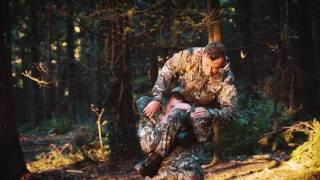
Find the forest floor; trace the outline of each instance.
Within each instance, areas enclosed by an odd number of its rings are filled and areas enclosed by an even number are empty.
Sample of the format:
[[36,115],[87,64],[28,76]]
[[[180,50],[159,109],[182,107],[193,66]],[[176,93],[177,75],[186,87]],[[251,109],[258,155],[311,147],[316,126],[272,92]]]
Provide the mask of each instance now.
[[[41,133],[35,134],[27,133],[21,135],[20,141],[22,146],[29,171],[32,172],[27,179],[142,179],[132,168],[135,164],[139,162],[139,159],[134,159],[126,161],[116,162],[102,161],[94,161],[86,159],[82,159],[75,155],[70,158],[70,152],[65,152],[65,145],[72,141],[72,136],[68,135],[60,135]],[[206,179],[222,180],[231,179],[315,179],[320,179],[320,173],[306,177],[304,167],[292,161],[288,161],[289,157],[283,153],[276,153],[278,154],[256,155],[248,157],[244,156],[235,160],[226,161],[204,170]],[[51,161],[57,161],[57,157],[64,153],[67,157],[69,153],[69,159],[62,161],[54,166],[52,166]],[[44,167],[35,167],[40,158],[45,159],[40,166]]]

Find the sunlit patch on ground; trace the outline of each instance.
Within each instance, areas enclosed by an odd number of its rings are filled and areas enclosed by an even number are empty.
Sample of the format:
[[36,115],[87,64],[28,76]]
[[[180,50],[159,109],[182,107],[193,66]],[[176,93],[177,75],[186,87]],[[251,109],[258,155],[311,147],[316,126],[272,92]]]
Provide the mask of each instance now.
[[36,156],[36,160],[27,163],[27,167],[30,172],[34,173],[52,169],[61,168],[65,166],[79,162],[83,160],[84,160],[84,158],[83,154],[78,151],[73,153],[72,150],[72,145],[70,144],[64,144],[63,146],[57,147],[56,145],[52,144],[50,146],[50,151],[47,153],[42,153]]
[[220,164],[218,164],[209,169],[206,169],[207,176],[207,179],[229,179],[240,178],[245,177],[251,174],[256,173],[277,167],[278,165],[279,167],[279,162],[272,157],[268,155],[261,155],[259,156],[254,156],[245,160],[224,162]]
[[73,144],[73,137],[70,133],[66,135],[44,135],[46,134],[38,135],[24,135],[20,138],[24,152],[28,170],[32,173],[36,173],[56,169],[63,168],[79,163],[87,161],[92,162],[103,162],[108,160],[109,154],[108,148],[104,145],[102,148],[97,144],[95,143],[87,145],[83,145],[81,148],[77,147]]
[[303,132],[308,136],[308,140],[293,151],[290,159],[286,161],[287,158],[283,156],[264,156],[266,155],[258,156],[253,156],[247,160],[239,161],[231,161],[216,165],[210,169],[206,170],[207,174],[207,179],[221,180],[228,179],[237,179],[254,180],[258,179],[265,180],[281,179],[279,180],[308,179],[320,179],[320,163],[320,122],[316,120],[308,121],[298,122],[287,128],[291,133],[296,132]]

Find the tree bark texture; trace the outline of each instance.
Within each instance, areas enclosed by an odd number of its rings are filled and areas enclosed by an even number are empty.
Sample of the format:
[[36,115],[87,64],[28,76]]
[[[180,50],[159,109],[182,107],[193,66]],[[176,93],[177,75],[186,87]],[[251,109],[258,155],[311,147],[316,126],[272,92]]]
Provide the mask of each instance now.
[[[111,159],[127,158],[133,155],[137,145],[135,127],[135,119],[133,111],[133,102],[131,81],[130,58],[128,41],[130,37],[130,33],[124,31],[125,27],[130,26],[128,22],[128,17],[120,17],[115,21],[111,23],[111,29],[105,44],[109,46],[105,48],[105,58],[109,58],[106,61],[109,73],[108,76],[110,89],[111,88],[113,92],[109,94],[107,106],[109,107],[112,118],[110,125],[112,126],[112,134],[110,137]],[[115,10],[117,3],[124,3],[121,1],[119,2],[115,2],[113,8],[115,13],[120,13]]]
[[3,0],[0,4],[0,55],[1,59],[0,64],[0,126],[0,167],[1,171],[0,176],[1,179],[17,179],[27,172],[23,156],[19,142],[19,136],[16,130],[16,126],[14,116],[13,106],[12,85],[12,78],[10,44],[10,31],[9,0]]
[[[39,65],[40,61],[40,54],[39,49],[40,45],[39,32],[38,23],[39,25],[39,13],[37,8],[39,8],[39,2],[37,1],[32,1],[30,0],[28,3],[30,6],[31,29],[31,57],[32,61],[33,69],[37,69],[36,67]],[[33,83],[32,94],[33,103],[34,117],[34,123],[35,125],[39,125],[43,119],[43,112],[41,107],[42,99],[42,95],[39,86],[35,83]],[[40,74],[38,70],[34,70],[36,71],[33,71],[33,76],[39,78]]]
[[72,0],[68,0],[67,3],[68,11],[69,9],[67,20],[67,53],[68,69],[67,73],[68,83],[67,87],[68,89],[68,103],[67,107],[68,113],[68,117],[71,122],[76,122],[77,120],[76,112],[77,94],[76,96],[77,91],[76,82],[76,78],[75,74],[77,69],[76,67],[76,63],[74,53],[75,47],[74,26],[74,1]]

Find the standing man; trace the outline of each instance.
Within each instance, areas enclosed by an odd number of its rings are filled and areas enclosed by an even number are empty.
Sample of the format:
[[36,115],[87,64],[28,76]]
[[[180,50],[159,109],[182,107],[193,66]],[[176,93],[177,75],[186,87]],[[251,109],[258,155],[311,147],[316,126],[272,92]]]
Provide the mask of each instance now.
[[[143,111],[146,116],[151,118],[156,113],[160,111],[161,104],[163,104],[165,95],[172,91],[172,87],[177,87],[173,90],[180,93],[193,108],[189,110],[195,136],[198,143],[206,142],[212,136],[212,124],[214,121],[225,122],[230,122],[235,115],[236,110],[237,92],[235,87],[233,74],[230,68],[230,63],[226,56],[225,46],[221,43],[214,42],[209,44],[205,47],[201,48],[190,48],[177,53],[165,63],[159,74],[152,91],[153,96],[153,100],[145,107]],[[190,153],[180,153],[182,156],[173,155],[174,159],[170,161],[170,165],[160,169],[159,176],[161,177],[170,176],[177,177],[183,174],[194,173],[189,170],[193,167],[199,167],[198,165],[194,166],[195,162],[194,156],[189,156]],[[182,165],[186,165],[186,167],[179,167]],[[185,173],[184,169],[189,171]]]

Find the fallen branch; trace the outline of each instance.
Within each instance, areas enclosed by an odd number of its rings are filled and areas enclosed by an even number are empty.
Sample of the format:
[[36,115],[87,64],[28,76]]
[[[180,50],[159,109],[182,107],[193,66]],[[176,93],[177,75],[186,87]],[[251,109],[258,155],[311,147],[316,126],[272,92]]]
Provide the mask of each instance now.
[[80,170],[67,169],[66,172],[68,173],[72,173],[83,174],[84,172]]

